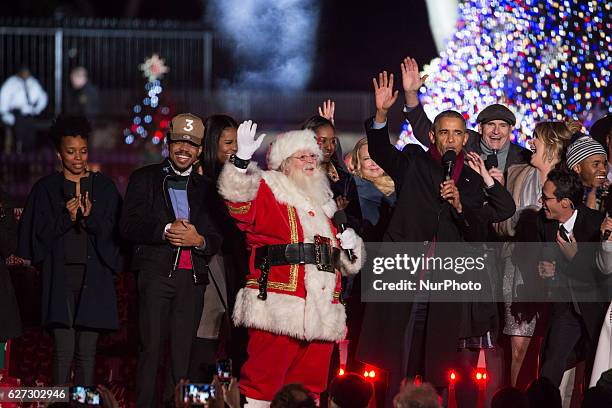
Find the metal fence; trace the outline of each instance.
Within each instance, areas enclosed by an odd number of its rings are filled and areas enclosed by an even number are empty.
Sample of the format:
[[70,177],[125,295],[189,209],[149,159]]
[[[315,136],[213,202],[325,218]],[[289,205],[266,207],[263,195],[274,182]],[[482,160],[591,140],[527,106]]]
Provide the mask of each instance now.
[[33,27],[15,26],[0,26],[0,81],[14,74],[20,66],[27,65],[49,95],[49,105],[45,112],[46,118],[59,113],[62,108],[62,94],[67,84],[70,70],[78,65],[88,68],[90,80],[103,92],[114,94],[121,92],[133,92],[136,84],[145,84],[139,65],[148,57],[157,52],[171,69],[165,84],[179,93],[197,90],[204,93],[210,91],[212,74],[212,33],[202,30],[110,28]]

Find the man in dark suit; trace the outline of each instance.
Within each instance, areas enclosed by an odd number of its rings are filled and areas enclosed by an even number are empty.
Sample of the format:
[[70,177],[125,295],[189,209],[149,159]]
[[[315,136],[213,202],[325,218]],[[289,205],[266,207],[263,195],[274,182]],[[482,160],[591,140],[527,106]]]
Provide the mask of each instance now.
[[[456,111],[446,111],[437,116],[429,136],[432,146],[427,153],[417,145],[407,145],[401,153],[390,142],[386,114],[397,98],[397,91],[393,93],[393,75],[388,82],[386,71],[375,84],[377,115],[365,122],[370,156],[393,178],[396,188],[397,202],[383,241],[394,242],[446,242],[485,241],[488,224],[512,217],[516,206],[508,191],[489,175],[482,160],[475,154],[468,154],[468,164],[464,163],[464,148],[468,138],[463,117]],[[448,384],[447,371],[449,365],[464,368],[464,375],[470,377],[480,351],[458,346],[463,341],[480,342],[487,353],[494,351],[494,337],[497,324],[497,312],[493,303],[480,303],[476,308],[468,304],[446,303],[368,303],[366,309],[357,354],[358,359],[384,369],[389,373],[388,390],[395,392],[402,377],[422,374],[425,380],[443,388]],[[454,151],[457,156],[450,179],[445,181],[442,158],[448,150]],[[391,399],[388,393],[385,406],[391,406]]]
[[169,153],[169,158],[158,164],[147,166],[137,170],[131,175],[125,198],[120,224],[121,236],[134,245],[134,269],[138,269],[140,346],[136,390],[136,407],[154,407],[155,387],[158,367],[165,337],[170,337],[170,374],[164,394],[164,401],[172,401],[174,388],[180,379],[187,377],[191,347],[201,317],[205,285],[208,284],[208,260],[220,247],[221,237],[213,223],[211,202],[215,196],[215,185],[199,174],[191,167],[200,155],[204,128],[201,119],[191,114],[179,114],[172,119],[170,131],[167,137]]
[[[469,138],[465,147],[466,152],[476,152],[486,162],[490,174],[503,185],[505,184],[505,176],[509,167],[515,164],[529,164],[531,156],[531,151],[511,142],[510,136],[516,123],[515,115],[505,106],[498,104],[488,106],[481,111],[477,117],[478,127],[478,132],[469,130]],[[417,62],[408,56],[401,64],[402,74],[402,81],[405,97],[405,102],[403,110],[405,117],[409,122],[418,141],[426,146],[429,146],[428,133],[432,125],[418,99],[418,91],[427,78],[427,75],[420,77]]]
[[[541,260],[538,268],[540,276],[544,278],[553,278],[557,281],[554,295],[556,300],[562,298],[563,302],[554,303],[542,355],[539,375],[548,378],[558,387],[572,354],[579,344],[578,353],[586,357],[587,379],[592,367],[594,353],[605,312],[609,302],[601,302],[606,298],[607,276],[599,271],[595,263],[597,251],[601,248],[600,244],[586,244],[600,242],[600,229],[604,215],[583,205],[583,188],[580,178],[572,171],[554,169],[550,172],[542,190],[542,213],[546,218],[538,221],[538,231],[541,241],[558,243],[557,255],[549,254],[555,260]],[[589,288],[586,293],[582,288]]]

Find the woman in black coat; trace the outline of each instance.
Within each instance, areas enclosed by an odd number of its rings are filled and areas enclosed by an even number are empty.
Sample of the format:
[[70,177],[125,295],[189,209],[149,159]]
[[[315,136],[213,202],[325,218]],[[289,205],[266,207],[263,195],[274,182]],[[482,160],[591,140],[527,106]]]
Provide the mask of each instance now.
[[118,330],[117,304],[114,283],[114,275],[118,269],[119,249],[116,237],[116,228],[120,203],[120,196],[112,180],[99,173],[91,172],[87,169],[88,147],[88,138],[91,128],[87,120],[80,116],[60,116],[54,122],[51,132],[63,170],[42,178],[32,188],[20,223],[18,255],[29,260],[41,269],[42,285],[42,324],[52,332],[55,345],[53,361],[53,380],[56,385],[70,382],[70,365],[75,357],[75,383],[81,385],[93,385],[97,337],[101,330]]
[[[21,322],[17,300],[14,291],[10,275],[6,265],[7,258],[15,252],[17,245],[17,225],[14,213],[14,205],[6,193],[0,190],[0,322],[0,342],[20,336],[22,332]],[[4,352],[0,348],[0,353]]]
[[[200,382],[210,382],[215,369],[215,359],[221,354],[231,357],[234,363],[232,368],[234,372],[239,372],[241,364],[246,358],[245,350],[246,344],[246,331],[241,328],[234,328],[231,322],[231,315],[237,292],[243,286],[245,277],[248,271],[248,256],[244,235],[237,227],[234,221],[230,216],[222,199],[216,195],[216,205],[212,206],[215,212],[214,218],[217,226],[223,235],[223,243],[220,252],[212,257],[209,265],[211,269],[211,284],[206,288],[203,311],[196,338],[192,347],[191,360],[189,371],[189,380]],[[202,153],[199,161],[200,173],[212,180],[215,184],[224,164],[237,150],[237,123],[230,115],[216,114],[206,118]]]

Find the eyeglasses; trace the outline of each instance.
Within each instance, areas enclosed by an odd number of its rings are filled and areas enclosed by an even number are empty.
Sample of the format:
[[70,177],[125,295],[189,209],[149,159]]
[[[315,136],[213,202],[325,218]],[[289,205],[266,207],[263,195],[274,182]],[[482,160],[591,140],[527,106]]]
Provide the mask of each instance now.
[[541,201],[543,202],[547,202],[547,201],[552,199],[556,199],[556,197],[546,197],[543,193],[541,196]]
[[291,156],[291,158],[297,159],[301,161],[302,162],[309,162],[316,161],[317,159],[317,155],[315,154],[311,154],[309,155]]

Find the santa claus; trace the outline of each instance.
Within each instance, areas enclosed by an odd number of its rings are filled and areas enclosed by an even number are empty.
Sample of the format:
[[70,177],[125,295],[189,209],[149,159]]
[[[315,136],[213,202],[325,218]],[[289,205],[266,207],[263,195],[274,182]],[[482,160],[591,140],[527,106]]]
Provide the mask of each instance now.
[[[239,228],[245,232],[250,251],[250,270],[245,286],[238,294],[233,315],[235,325],[249,327],[248,359],[242,368],[240,383],[241,392],[246,395],[249,407],[268,407],[275,393],[286,383],[301,383],[316,396],[326,389],[330,361],[334,342],[342,339],[346,331],[346,314],[341,299],[341,275],[357,274],[363,264],[365,253],[363,242],[352,229],[347,229],[339,235],[331,220],[337,209],[325,174],[319,167],[322,154],[313,132],[309,130],[287,132],[278,136],[271,146],[268,158],[269,171],[263,171],[250,159],[261,143],[265,134],[256,139],[256,125],[248,120],[238,127],[238,151],[225,165],[219,178],[219,190]],[[345,253],[347,249],[354,251],[352,260]]]

